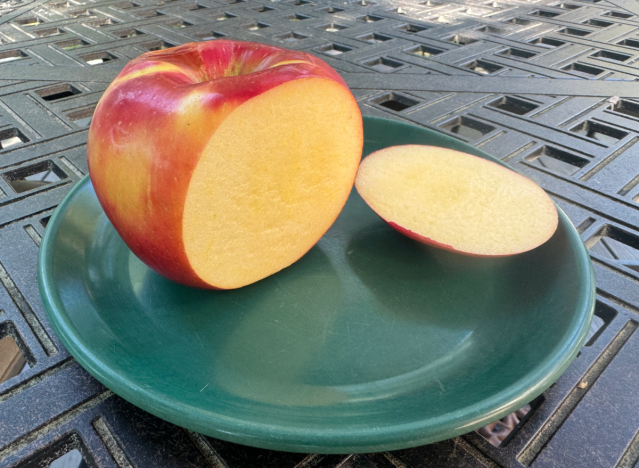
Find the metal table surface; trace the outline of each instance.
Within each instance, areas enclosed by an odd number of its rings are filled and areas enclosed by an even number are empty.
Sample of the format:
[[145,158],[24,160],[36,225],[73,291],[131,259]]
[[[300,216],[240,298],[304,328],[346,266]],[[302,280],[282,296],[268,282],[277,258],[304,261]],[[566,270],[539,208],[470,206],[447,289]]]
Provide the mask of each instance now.
[[[0,4],[0,297],[0,337],[10,337],[28,364],[20,374],[0,384],[0,467],[47,467],[78,467],[381,467],[634,467],[639,457],[639,374],[634,368],[639,356],[639,192],[639,3],[631,0],[474,1],[414,0],[230,0],[10,0]],[[343,74],[365,113],[416,123],[455,136],[506,161],[543,186],[574,223],[591,253],[597,284],[596,324],[601,325],[564,375],[531,405],[532,409],[497,448],[475,432],[436,444],[389,453],[344,456],[282,453],[246,447],[205,437],[164,422],[130,405],[90,377],[64,349],[48,324],[37,290],[36,263],[39,243],[55,206],[87,171],[85,147],[92,112],[102,92],[128,60],[144,52],[198,40],[213,40],[222,37],[263,42],[316,53]]]

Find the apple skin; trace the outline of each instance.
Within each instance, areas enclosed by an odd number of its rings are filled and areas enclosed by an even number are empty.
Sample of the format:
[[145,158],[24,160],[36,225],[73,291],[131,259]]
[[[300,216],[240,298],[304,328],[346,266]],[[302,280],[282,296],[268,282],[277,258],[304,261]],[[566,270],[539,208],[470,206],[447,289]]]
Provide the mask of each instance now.
[[129,62],[107,89],[96,108],[89,131],[87,149],[90,176],[98,199],[108,218],[131,251],[153,270],[174,281],[190,286],[219,289],[199,279],[189,264],[182,239],[182,213],[189,182],[204,147],[219,126],[238,106],[252,98],[289,81],[307,78],[325,78],[348,88],[337,72],[324,62],[312,55],[256,43],[218,40],[202,43],[192,43],[166,50],[146,53]]
[[509,254],[485,255],[474,253],[464,252],[456,249],[451,245],[439,242],[427,237],[414,232],[399,225],[391,221],[384,220],[388,225],[398,232],[416,241],[442,250],[446,250],[452,252],[469,257],[486,258],[494,258],[510,256]]

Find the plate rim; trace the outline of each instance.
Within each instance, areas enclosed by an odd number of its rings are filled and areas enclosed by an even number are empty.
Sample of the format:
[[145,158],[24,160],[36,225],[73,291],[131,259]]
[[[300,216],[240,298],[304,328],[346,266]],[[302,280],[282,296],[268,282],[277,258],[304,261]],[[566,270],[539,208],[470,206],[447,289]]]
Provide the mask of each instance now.
[[[585,288],[590,293],[576,300],[570,330],[534,372],[487,398],[446,415],[387,427],[352,431],[340,427],[333,430],[288,428],[218,415],[218,420],[212,421],[210,412],[202,414],[191,405],[185,404],[152,389],[142,388],[111,369],[98,365],[101,360],[84,345],[60,311],[65,307],[53,296],[54,280],[48,272],[54,235],[73,201],[90,183],[90,177],[86,174],[72,189],[61,202],[50,219],[41,243],[37,265],[38,288],[49,322],[62,343],[83,368],[109,389],[134,405],[162,419],[194,431],[231,442],[267,449],[306,453],[366,453],[409,448],[446,439],[469,432],[513,412],[539,395],[558,379],[573,361],[585,342],[595,305],[595,288],[594,273],[590,257],[581,238],[564,212],[558,207],[559,221],[566,229]],[[380,125],[398,125],[436,135],[444,141],[468,147],[475,154],[513,169],[508,165],[484,152],[456,139],[428,128],[376,117],[363,118]],[[468,422],[468,413],[482,414]]]

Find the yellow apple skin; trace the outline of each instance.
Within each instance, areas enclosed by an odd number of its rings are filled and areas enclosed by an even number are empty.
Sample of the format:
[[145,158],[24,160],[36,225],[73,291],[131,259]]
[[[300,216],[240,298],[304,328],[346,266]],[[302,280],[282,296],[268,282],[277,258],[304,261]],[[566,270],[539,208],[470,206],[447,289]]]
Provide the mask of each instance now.
[[[132,252],[155,271],[172,280],[190,286],[218,289],[217,285],[203,281],[193,269],[185,252],[182,227],[184,205],[191,177],[198,164],[203,150],[218,128],[233,111],[246,102],[290,81],[319,78],[332,81],[349,90],[341,77],[326,63],[308,54],[255,43],[220,40],[186,45],[166,50],[146,53],[130,62],[106,90],[95,111],[89,132],[87,150],[90,176],[98,199],[108,218]],[[358,118],[352,124],[362,128],[361,115],[357,109]],[[358,160],[354,165],[353,180],[355,176]],[[353,108],[358,107],[353,97]]]

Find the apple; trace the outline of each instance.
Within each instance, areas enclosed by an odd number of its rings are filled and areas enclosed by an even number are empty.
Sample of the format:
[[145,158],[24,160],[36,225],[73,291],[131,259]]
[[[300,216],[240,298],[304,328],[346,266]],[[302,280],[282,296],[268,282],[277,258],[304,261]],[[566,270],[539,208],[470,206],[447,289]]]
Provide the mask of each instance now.
[[90,178],[104,212],[131,251],[152,269],[170,279],[186,285],[229,290],[253,283],[290,265],[306,253],[332,225],[349,196],[360,160],[363,143],[362,116],[349,88],[333,68],[312,55],[256,43],[216,40],[147,53],[129,62],[104,93],[96,109],[89,132],[87,149]]
[[528,178],[506,167],[479,157],[445,148],[416,145],[387,147],[369,155],[361,163],[355,182],[356,189],[365,202],[385,221],[398,231],[420,242],[444,249],[474,256],[506,256],[528,251],[546,242],[555,232],[558,222],[557,208],[544,190]]

